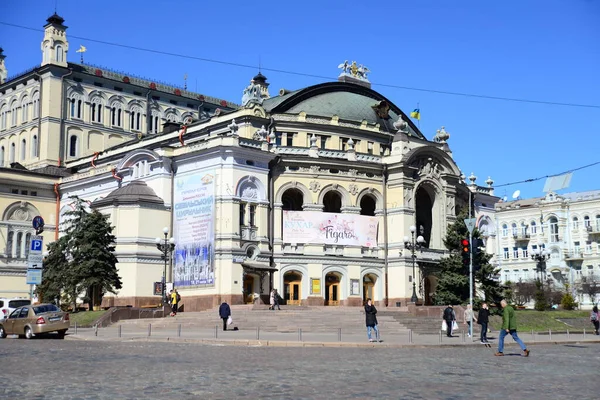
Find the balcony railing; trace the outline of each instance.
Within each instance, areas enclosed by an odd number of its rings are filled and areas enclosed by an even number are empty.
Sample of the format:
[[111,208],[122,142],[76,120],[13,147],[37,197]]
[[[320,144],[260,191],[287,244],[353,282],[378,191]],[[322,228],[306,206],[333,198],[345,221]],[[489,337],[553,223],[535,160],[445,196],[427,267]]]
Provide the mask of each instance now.
[[565,259],[568,260],[583,260],[584,256],[584,255],[583,251],[574,251],[572,252],[567,252],[565,255]]
[[600,233],[600,224],[598,223],[594,224],[592,224],[585,226],[585,230],[589,233],[595,234]]

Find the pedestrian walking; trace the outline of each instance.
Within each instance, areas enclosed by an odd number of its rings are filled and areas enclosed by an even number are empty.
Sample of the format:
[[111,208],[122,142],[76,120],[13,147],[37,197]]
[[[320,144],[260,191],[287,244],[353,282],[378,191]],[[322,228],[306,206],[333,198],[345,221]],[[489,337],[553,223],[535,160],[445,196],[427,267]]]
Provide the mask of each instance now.
[[504,356],[503,349],[504,351],[504,340],[507,335],[510,334],[515,342],[520,346],[523,352],[521,356],[528,357],[530,353],[526,346],[518,336],[517,331],[517,323],[514,308],[507,304],[506,300],[501,300],[501,307],[503,308],[502,323],[502,328],[499,335],[498,350],[495,354],[497,356]]
[[274,289],[274,301],[273,310],[275,309],[275,305],[276,306],[278,310],[282,310],[280,308],[279,299],[279,295],[277,289]]
[[275,304],[275,289],[273,289],[270,293],[270,303],[269,310],[274,310]]
[[174,317],[177,313],[179,307],[179,303],[181,298],[179,294],[176,289],[172,289],[170,293],[170,303],[172,311],[170,315]]
[[447,337],[452,337],[452,334],[453,326],[456,322],[456,316],[452,305],[448,305],[446,309],[444,310],[443,315],[443,321],[445,322],[446,330]]
[[487,339],[487,335],[489,319],[489,313],[490,315],[489,309],[487,303],[482,303],[479,312],[478,311],[477,323],[481,325],[481,329],[480,340],[482,344],[489,343]]
[[219,310],[219,315],[220,317],[223,321],[223,331],[227,331],[228,320],[231,316],[231,309],[229,305],[225,302],[224,302],[220,305]]
[[594,306],[592,311],[590,315],[590,320],[593,324],[595,329],[595,334],[599,336],[600,320],[600,314],[597,306]]
[[465,310],[464,313],[464,324],[468,325],[468,337],[471,337],[473,334],[473,328],[471,324],[471,320],[474,319],[475,322],[477,322],[477,318],[475,318],[471,304],[469,304]]
[[[369,342],[380,341],[377,318],[376,317],[377,311],[376,307],[372,303],[372,301],[369,297],[365,306],[364,307],[366,319],[367,334]],[[376,335],[376,340],[372,339],[371,331],[374,330]]]

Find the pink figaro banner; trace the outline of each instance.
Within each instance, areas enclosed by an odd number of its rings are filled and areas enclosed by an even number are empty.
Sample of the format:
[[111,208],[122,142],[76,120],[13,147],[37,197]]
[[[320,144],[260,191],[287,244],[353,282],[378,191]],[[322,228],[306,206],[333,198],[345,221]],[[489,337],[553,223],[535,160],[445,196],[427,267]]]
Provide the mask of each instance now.
[[287,243],[306,243],[340,245],[349,245],[369,247],[377,247],[378,217],[365,216],[352,214],[344,214],[303,211],[283,211],[283,240]]

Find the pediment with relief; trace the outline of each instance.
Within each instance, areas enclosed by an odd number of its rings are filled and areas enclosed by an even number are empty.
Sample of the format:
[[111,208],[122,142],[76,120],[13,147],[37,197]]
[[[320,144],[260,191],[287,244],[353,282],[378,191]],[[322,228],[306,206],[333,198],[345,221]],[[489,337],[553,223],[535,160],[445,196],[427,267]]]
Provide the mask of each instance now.
[[442,174],[446,172],[444,167],[439,161],[432,157],[428,157],[426,158],[418,158],[415,162],[411,163],[411,167],[416,168],[414,179],[420,179],[424,178],[439,179]]
[[12,204],[6,210],[4,214],[3,220],[16,221],[32,221],[35,216],[39,215],[38,210],[34,206],[29,203],[24,201],[20,201]]

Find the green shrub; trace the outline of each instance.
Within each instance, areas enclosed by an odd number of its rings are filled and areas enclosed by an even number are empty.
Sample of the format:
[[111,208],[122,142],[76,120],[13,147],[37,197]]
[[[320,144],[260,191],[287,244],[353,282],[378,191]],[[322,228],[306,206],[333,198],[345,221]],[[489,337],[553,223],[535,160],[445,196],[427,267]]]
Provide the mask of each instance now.
[[561,305],[564,310],[574,310],[578,305],[578,304],[570,293],[565,293],[562,297],[561,301]]

